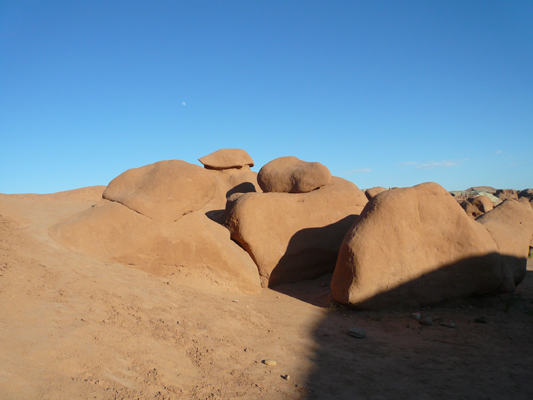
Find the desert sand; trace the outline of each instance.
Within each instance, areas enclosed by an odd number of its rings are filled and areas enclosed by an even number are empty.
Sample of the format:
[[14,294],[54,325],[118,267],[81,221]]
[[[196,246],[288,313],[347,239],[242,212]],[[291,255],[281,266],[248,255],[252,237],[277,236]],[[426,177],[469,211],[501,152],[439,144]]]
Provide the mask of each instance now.
[[[438,399],[533,399],[533,264],[530,258],[526,277],[514,294],[455,301],[430,308],[389,311],[355,311],[334,304],[329,286],[331,274],[315,280],[264,288],[255,295],[234,294],[204,272],[181,270],[170,276],[161,277],[105,259],[65,249],[49,237],[48,228],[98,203],[105,187],[100,186],[47,195],[0,195],[0,399]],[[417,312],[432,319],[433,326],[422,326],[411,314]],[[354,338],[347,333],[351,327],[366,331],[366,338]],[[275,367],[264,364],[267,359],[276,360]]]

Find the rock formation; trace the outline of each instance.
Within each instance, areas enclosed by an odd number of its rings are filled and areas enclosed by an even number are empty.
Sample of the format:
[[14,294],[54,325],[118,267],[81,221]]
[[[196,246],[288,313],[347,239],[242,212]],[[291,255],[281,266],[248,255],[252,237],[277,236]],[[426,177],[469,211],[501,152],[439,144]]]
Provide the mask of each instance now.
[[224,224],[230,230],[232,238],[248,251],[258,266],[263,286],[270,286],[280,283],[311,279],[333,271],[339,248],[346,232],[367,201],[366,197],[356,185],[341,178],[333,177],[330,183],[308,193],[250,193],[230,198],[225,213]]
[[183,161],[170,160],[127,171],[113,180],[104,192],[102,202],[81,214],[50,228],[50,235],[68,248],[97,255],[146,270],[157,275],[168,275],[181,268],[189,269],[193,273],[203,273],[207,282],[249,293],[256,292],[261,288],[257,268],[250,256],[240,247],[231,240],[228,230],[208,218],[205,213],[225,203],[228,188],[236,182],[243,182],[243,176],[255,175],[248,170],[236,177],[229,171],[210,171]]
[[493,292],[501,286],[503,281],[500,255],[496,244],[485,227],[467,217],[453,198],[440,186],[434,183],[426,183],[413,187],[387,191],[373,198],[367,205],[348,232],[341,246],[331,285],[334,298],[341,303],[364,308],[375,308],[398,305],[415,305],[438,302],[447,299],[481,293]]
[[502,200],[511,199],[518,199],[518,194],[516,190],[512,189],[499,189],[495,191],[495,196]]

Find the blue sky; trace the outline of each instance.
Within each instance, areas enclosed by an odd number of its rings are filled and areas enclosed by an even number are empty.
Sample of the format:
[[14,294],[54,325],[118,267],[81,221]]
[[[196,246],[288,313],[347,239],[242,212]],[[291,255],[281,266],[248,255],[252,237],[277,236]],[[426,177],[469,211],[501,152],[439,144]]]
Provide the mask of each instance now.
[[533,2],[527,1],[204,1],[0,1],[0,193],[47,193],[94,185],[104,185],[125,170],[168,159],[179,159],[198,164],[197,159],[221,148],[245,148],[256,163],[255,171],[274,158],[288,155],[325,164],[333,174],[351,180],[361,188],[403,186],[434,181],[453,191],[477,185],[522,189],[533,185]]

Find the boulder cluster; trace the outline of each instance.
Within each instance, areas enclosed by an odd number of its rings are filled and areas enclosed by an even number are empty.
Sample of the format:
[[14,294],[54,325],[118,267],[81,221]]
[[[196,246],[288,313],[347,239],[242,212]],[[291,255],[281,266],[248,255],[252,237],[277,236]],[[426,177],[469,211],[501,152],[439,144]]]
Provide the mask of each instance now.
[[[162,276],[172,274],[178,269],[203,272],[206,280],[245,293],[255,293],[265,287],[311,279],[333,272],[331,287],[334,299],[343,304],[363,308],[419,305],[479,294],[512,292],[525,276],[529,246],[533,244],[533,191],[480,193],[473,190],[470,196],[448,192],[436,183],[426,183],[409,188],[372,188],[363,192],[354,183],[332,175],[327,167],[317,162],[306,162],[294,157],[282,157],[265,164],[257,174],[250,169],[255,164],[246,151],[239,149],[222,149],[199,159],[205,168],[178,160],[163,161],[127,171],[112,180],[105,190],[101,201],[86,211],[52,227],[49,234],[66,247],[100,256]],[[488,194],[506,198],[499,205]]]

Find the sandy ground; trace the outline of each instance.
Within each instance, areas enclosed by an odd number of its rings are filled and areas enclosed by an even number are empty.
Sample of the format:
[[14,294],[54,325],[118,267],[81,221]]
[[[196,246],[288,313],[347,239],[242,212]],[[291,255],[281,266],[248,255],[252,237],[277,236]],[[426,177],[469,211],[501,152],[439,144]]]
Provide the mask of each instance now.
[[[103,188],[97,187],[50,195],[0,195],[0,399],[414,399],[533,399],[533,272],[529,272],[516,294],[507,297],[472,299],[429,309],[381,312],[359,312],[332,305],[328,283],[331,277],[268,289],[255,296],[245,296],[202,286],[201,282],[186,276],[155,277],[145,272],[62,248],[47,235],[50,226],[93,205],[98,199]],[[423,326],[409,316],[414,310],[433,319],[433,326]],[[368,337],[357,340],[346,333],[352,327],[364,329]],[[276,359],[277,366],[265,366],[264,359]],[[452,321],[456,328],[440,325]]]

